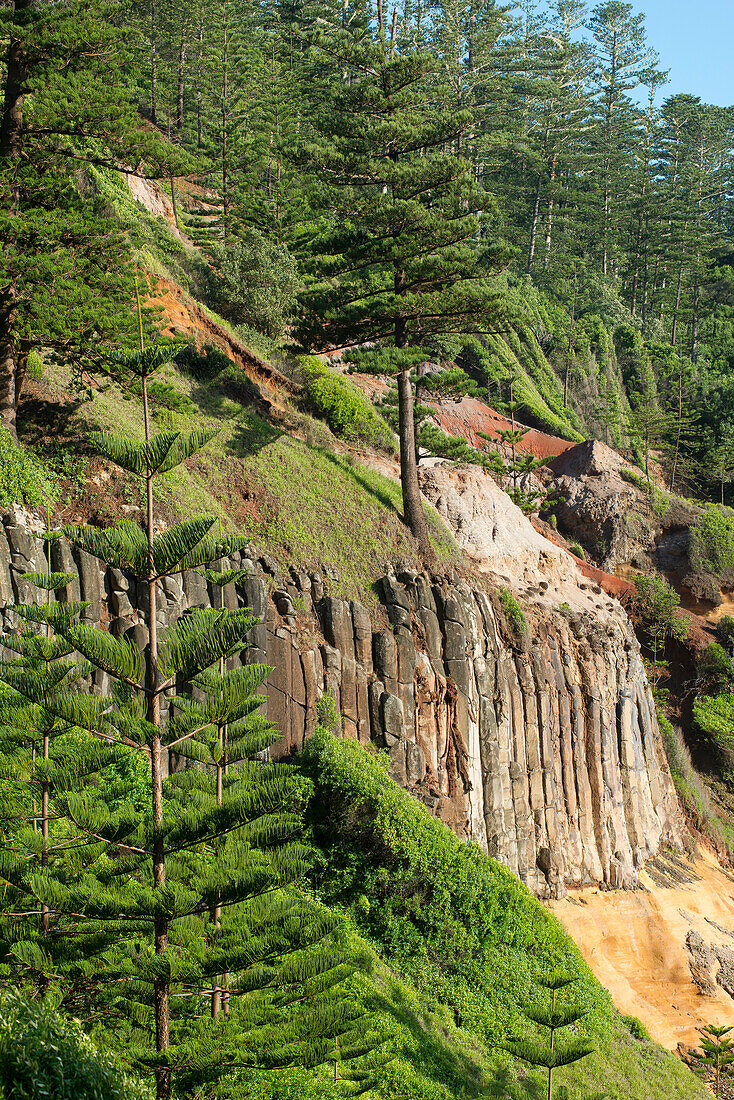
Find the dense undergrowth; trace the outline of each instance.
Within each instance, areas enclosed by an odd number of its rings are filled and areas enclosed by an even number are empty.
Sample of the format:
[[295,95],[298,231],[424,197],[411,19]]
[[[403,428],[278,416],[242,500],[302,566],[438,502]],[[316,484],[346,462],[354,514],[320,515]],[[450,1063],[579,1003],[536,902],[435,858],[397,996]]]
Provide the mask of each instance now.
[[[386,766],[360,746],[320,731],[307,745],[299,761],[315,787],[307,817],[317,851],[312,880],[320,898],[347,914],[355,929],[372,947],[379,962],[364,994],[369,1007],[381,1014],[393,1039],[395,1057],[374,1095],[402,1100],[443,1100],[500,1095],[537,1096],[541,1080],[514,1063],[501,1047],[509,1036],[528,1033],[523,1007],[538,997],[537,978],[557,967],[579,976],[574,995],[588,1013],[578,1027],[597,1049],[591,1057],[560,1072],[573,1097],[605,1091],[612,1100],[705,1097],[705,1090],[676,1058],[647,1039],[637,1024],[620,1016],[559,923],[511,873],[472,845],[467,845],[390,779]],[[520,1078],[517,1094],[510,1083]]]

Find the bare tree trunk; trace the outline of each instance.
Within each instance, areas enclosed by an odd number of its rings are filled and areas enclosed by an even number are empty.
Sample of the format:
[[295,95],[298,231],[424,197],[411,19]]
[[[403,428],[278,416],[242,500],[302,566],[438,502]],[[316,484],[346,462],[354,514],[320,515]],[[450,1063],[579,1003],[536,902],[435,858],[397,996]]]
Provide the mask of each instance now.
[[179,132],[183,131],[184,119],[184,95],[185,73],[186,45],[185,36],[186,26],[185,21],[182,26],[178,62],[177,112],[176,119],[176,127]]
[[679,269],[676,295],[671,334],[671,344],[676,347],[678,321],[682,290],[683,264],[683,260],[681,259]]
[[202,16],[199,23],[198,40],[197,73],[197,88],[196,93],[197,115],[197,147],[201,148],[203,142],[202,93],[203,65],[203,45],[204,23]]
[[151,49],[151,118],[153,122],[157,124],[157,39],[156,14],[155,0],[151,0],[150,21]]
[[537,183],[532,216],[530,238],[526,273],[531,274],[532,272],[537,234],[539,215],[539,210],[542,188],[542,184],[544,172],[541,168],[538,174],[538,178]]
[[[423,511],[417,471],[413,392],[409,366],[405,366],[398,372],[398,398],[401,478],[404,518],[424,555],[430,556],[432,552],[426,519]],[[405,348],[408,342],[407,322],[398,314],[395,319],[394,335],[396,347]],[[406,276],[404,270],[396,270],[394,277],[395,293],[399,297],[405,293]]]
[[553,186],[556,174],[557,156],[557,152],[554,152],[551,163],[549,182],[549,191],[547,221],[545,244],[546,253],[545,258],[545,267],[548,267],[550,260],[552,237],[552,231],[554,211],[554,201]]
[[229,219],[228,158],[228,98],[229,82],[228,78],[229,52],[227,16],[227,4],[224,0],[224,26],[222,101],[221,109],[222,131],[221,161],[222,167],[222,202],[223,236],[225,245],[228,239]]
[[[23,135],[23,110],[29,72],[29,64],[23,37],[15,32],[11,24],[10,37],[5,56],[5,77],[2,116],[0,123],[0,160],[15,170],[19,167]],[[16,439],[16,410],[20,394],[17,373],[17,294],[15,282],[11,274],[7,283],[0,288],[0,423]],[[32,10],[34,0],[15,0],[13,25],[23,24],[25,15]],[[16,178],[11,176],[10,200],[6,210],[11,216],[19,213],[20,193]],[[5,243],[6,258],[13,253],[15,244],[11,233]]]

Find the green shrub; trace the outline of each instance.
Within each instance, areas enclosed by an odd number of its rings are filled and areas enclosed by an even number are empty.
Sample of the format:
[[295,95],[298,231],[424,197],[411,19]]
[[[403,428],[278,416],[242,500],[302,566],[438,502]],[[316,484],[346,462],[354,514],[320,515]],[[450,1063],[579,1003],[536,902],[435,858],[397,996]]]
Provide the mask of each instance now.
[[639,1041],[650,1041],[650,1034],[640,1020],[634,1016],[622,1016],[623,1022],[627,1025],[632,1036]]
[[725,692],[711,696],[701,694],[695,699],[693,711],[695,723],[699,729],[709,740],[723,763],[730,771],[734,766],[734,694]]
[[0,428],[0,507],[6,508],[14,503],[34,508],[43,506],[54,501],[56,496],[55,478],[40,457],[15,443],[7,429]]
[[681,732],[663,715],[658,712],[658,723],[674,787],[683,805],[696,821],[699,826],[709,825],[712,817],[707,793],[693,767],[690,755]]
[[390,428],[368,400],[349,380],[314,357],[310,357],[303,363],[303,372],[309,401],[315,413],[326,421],[335,435],[348,441],[361,442],[379,449],[392,452],[395,448],[394,438]]
[[527,621],[521,606],[509,590],[500,587],[499,594],[500,602],[510,626],[517,635],[523,635],[527,630]]
[[37,351],[31,350],[28,355],[26,367],[26,378],[41,382],[44,378],[44,364],[42,359]]
[[213,250],[216,269],[211,272],[208,290],[211,305],[224,317],[237,325],[247,325],[271,337],[282,337],[287,322],[293,311],[300,281],[295,262],[285,245],[267,238],[254,228],[248,228]]
[[17,993],[7,993],[0,997],[0,1083],[4,1100],[38,1100],[42,1097],[51,1100],[147,1100],[153,1093],[140,1082],[128,1077],[108,1054],[99,1051],[77,1023],[42,1003],[26,1000]]
[[577,542],[572,542],[568,544],[568,550],[577,557],[582,560],[586,560],[586,555],[584,550],[581,545]]
[[717,636],[724,647],[731,653],[734,649],[734,618],[730,615],[724,615],[717,624],[716,629]]
[[690,556],[692,565],[699,570],[710,573],[720,579],[734,573],[734,512],[728,509],[723,509],[719,506],[710,506],[691,529],[691,541]]

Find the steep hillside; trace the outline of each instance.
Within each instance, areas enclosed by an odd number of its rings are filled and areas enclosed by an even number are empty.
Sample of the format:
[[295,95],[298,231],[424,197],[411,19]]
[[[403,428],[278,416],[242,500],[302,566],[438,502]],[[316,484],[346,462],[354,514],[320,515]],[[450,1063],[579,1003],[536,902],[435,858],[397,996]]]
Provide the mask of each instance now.
[[[434,556],[426,563],[402,522],[398,464],[389,445],[378,450],[364,430],[349,433],[327,404],[320,407],[287,356],[276,367],[197,301],[197,251],[184,234],[169,235],[168,207],[146,190],[148,242],[147,297],[167,334],[192,344],[150,387],[152,414],[157,429],[217,428],[209,447],[159,483],[161,511],[172,518],[206,510],[252,543],[236,561],[248,575],[225,595],[231,606],[251,606],[263,622],[254,628],[247,659],[271,663],[267,711],[285,737],[276,753],[299,751],[316,726],[325,691],[342,716],[344,743],[321,738],[305,750],[304,765],[316,787],[309,818],[319,852],[312,886],[330,905],[342,907],[376,953],[375,973],[359,995],[393,1021],[399,1055],[374,1094],[397,1099],[492,1095],[520,1070],[501,1053],[504,1040],[525,1026],[521,1011],[538,975],[560,962],[578,972],[597,1054],[565,1073],[571,1086],[632,1100],[704,1094],[686,1069],[620,1017],[559,926],[530,895],[561,898],[568,889],[639,887],[643,866],[683,838],[683,826],[637,641],[616,595],[566,550],[541,536],[486,473],[431,462],[420,473]],[[137,387],[100,377],[81,395],[68,368],[46,361],[29,384],[19,414],[20,437],[41,455],[54,482],[54,521],[89,520],[101,526],[141,511],[131,480],[108,471],[82,442],[91,428],[142,438],[141,399]],[[515,396],[535,429],[526,437],[530,450],[563,457],[580,435],[581,415],[564,415],[561,384],[533,330],[495,346],[497,372],[512,352]],[[57,568],[80,567],[80,588],[64,595],[90,600],[93,619],[139,641],[144,598],[129,578],[91,565],[59,541]],[[28,597],[15,575],[22,565],[42,565],[32,517],[16,511],[6,514],[0,549],[0,592],[5,606]],[[508,422],[480,400],[436,402],[437,423],[475,442]],[[214,600],[204,580],[190,571],[162,589],[161,616],[166,622]],[[287,1097],[289,1087],[329,1096],[326,1079],[297,1076],[258,1082],[262,1097]],[[335,392],[369,425],[377,414],[368,400],[336,373]],[[686,1011],[671,1000],[660,1038],[687,1031]],[[589,347],[589,393],[597,384],[596,352]],[[678,929],[664,924],[661,934],[679,954]],[[388,764],[392,777],[373,759],[375,746]]]

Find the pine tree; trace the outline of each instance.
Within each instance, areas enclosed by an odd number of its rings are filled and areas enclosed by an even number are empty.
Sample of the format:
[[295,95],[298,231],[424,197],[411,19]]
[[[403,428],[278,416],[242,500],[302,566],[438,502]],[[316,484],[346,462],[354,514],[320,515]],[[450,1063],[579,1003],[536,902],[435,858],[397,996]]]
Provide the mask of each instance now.
[[[306,850],[297,839],[302,785],[291,767],[256,758],[273,738],[272,728],[257,712],[263,698],[253,694],[270,670],[262,666],[228,669],[224,663],[241,651],[254,620],[246,609],[197,609],[159,633],[158,588],[164,577],[224,559],[243,544],[243,539],[212,537],[213,517],[193,517],[155,535],[154,481],[209,441],[211,432],[150,434],[148,379],[171,355],[170,347],[145,347],[117,355],[115,365],[139,379],[143,395],[144,439],[140,442],[97,433],[91,438],[100,453],[143,481],[146,500],[144,529],[127,520],[115,528],[69,527],[65,534],[82,549],[131,576],[146,589],[148,641],[143,654],[129,637],[117,638],[76,618],[80,607],[59,601],[23,610],[26,619],[51,625],[53,650],[36,642],[43,660],[76,650],[113,685],[108,694],[70,690],[71,673],[63,664],[50,677],[33,667],[3,669],[3,676],[15,693],[74,730],[85,774],[107,749],[96,783],[58,790],[58,818],[66,857],[52,867],[45,824],[38,842],[25,829],[26,848],[41,855],[20,883],[41,915],[41,934],[52,921],[55,935],[39,950],[36,920],[29,939],[27,921],[10,920],[6,963],[32,956],[36,972],[56,981],[70,1006],[94,1001],[100,1010],[130,1022],[129,1058],[155,1073],[158,1100],[170,1100],[173,1075],[186,1082],[204,1081],[242,1065],[313,1064],[330,1057],[335,1037],[344,1033],[347,1058],[358,1052],[361,1010],[342,1000],[333,988],[355,969],[353,959],[328,939],[338,920],[291,888],[306,866]],[[130,755],[147,765],[148,805],[132,807],[108,769],[124,769]],[[229,1010],[208,1025],[194,1009],[198,999],[216,1007],[218,994]],[[165,757],[172,751],[200,764],[165,777]],[[50,574],[48,592],[70,579]],[[47,727],[19,716],[30,733]],[[17,857],[5,879],[20,879]],[[37,766],[42,793],[50,772]],[[40,819],[50,818],[43,801]]]
[[547,1042],[526,1038],[509,1039],[506,1047],[510,1053],[533,1066],[546,1068],[548,1076],[547,1099],[553,1100],[553,1070],[569,1065],[593,1053],[594,1049],[588,1042],[577,1040],[563,1044],[557,1043],[557,1032],[577,1023],[587,1012],[577,1004],[571,1003],[564,1006],[559,1002],[558,993],[576,982],[577,978],[556,971],[538,979],[538,985],[549,994],[550,1005],[533,1003],[522,1010],[530,1021],[549,1031]]
[[29,353],[35,347],[55,349],[68,360],[88,363],[99,344],[135,337],[130,310],[133,288],[129,243],[110,219],[100,196],[89,195],[91,177],[79,182],[91,165],[119,172],[121,164],[140,174],[168,175],[176,161],[182,167],[189,160],[164,148],[155,135],[141,131],[121,67],[125,55],[123,38],[103,0],[59,6],[36,0],[16,0],[6,20],[9,42],[3,85],[4,106],[0,124],[0,422],[15,436],[15,419]]
[[[482,238],[481,217],[490,200],[474,183],[470,164],[450,150],[472,124],[471,111],[457,112],[431,95],[437,66],[434,56],[411,48],[406,28],[386,27],[381,5],[373,32],[370,12],[347,8],[315,20],[311,31],[314,47],[341,67],[337,79],[327,82],[314,124],[320,139],[305,149],[309,168],[321,181],[324,209],[330,217],[326,230],[301,243],[301,254],[314,279],[302,298],[303,314],[297,334],[302,345],[313,350],[372,341],[388,341],[400,350],[423,345],[431,336],[490,327],[497,318],[497,299],[487,282],[498,255]],[[410,366],[407,362],[398,372],[401,475],[405,520],[426,554],[431,549],[418,486]]]
[[603,276],[619,274],[624,239],[620,231],[627,219],[625,178],[628,161],[626,153],[636,140],[639,117],[630,97],[657,57],[647,45],[643,14],[634,15],[632,5],[616,0],[608,0],[594,8],[588,26],[596,45],[596,62],[594,78],[597,94],[597,136],[600,152],[599,221],[601,225],[601,263]]
[[708,1025],[698,1029],[701,1036],[701,1049],[696,1055],[698,1061],[712,1068],[713,1076],[714,1096],[719,1100],[721,1093],[723,1078],[729,1076],[728,1067],[734,1065],[734,1039],[728,1037],[734,1028],[723,1026]]

